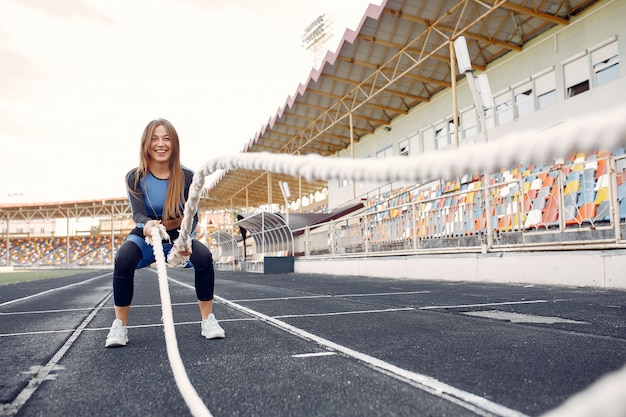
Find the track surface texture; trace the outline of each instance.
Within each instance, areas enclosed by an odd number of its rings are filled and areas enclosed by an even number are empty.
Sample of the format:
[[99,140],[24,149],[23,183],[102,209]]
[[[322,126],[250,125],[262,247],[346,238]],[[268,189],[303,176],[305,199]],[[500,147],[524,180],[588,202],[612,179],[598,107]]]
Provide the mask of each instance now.
[[[217,271],[215,313],[226,333],[226,339],[207,340],[200,336],[200,317],[193,287],[193,270],[169,268],[168,272],[178,346],[189,380],[213,416],[539,416],[626,363],[626,292],[617,290],[409,280],[304,274],[261,274]],[[114,316],[111,292],[112,271],[89,271],[76,275],[0,286],[0,416],[180,416],[191,415],[174,381],[166,352],[156,271],[146,269],[137,271],[127,347],[104,349],[104,341]]]

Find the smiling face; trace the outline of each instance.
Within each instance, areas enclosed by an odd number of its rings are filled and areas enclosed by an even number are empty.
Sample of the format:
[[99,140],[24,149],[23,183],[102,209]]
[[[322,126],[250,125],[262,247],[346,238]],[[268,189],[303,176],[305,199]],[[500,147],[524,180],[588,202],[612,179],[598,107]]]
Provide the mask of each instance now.
[[154,174],[158,173],[163,176],[158,178],[166,178],[171,170],[180,170],[180,149],[179,140],[177,132],[171,123],[165,119],[155,119],[148,123],[143,132],[140,150],[140,161],[138,169],[142,176],[150,172]]
[[164,125],[158,125],[153,131],[150,143],[149,154],[151,161],[159,163],[168,162],[172,154],[172,144],[171,139]]

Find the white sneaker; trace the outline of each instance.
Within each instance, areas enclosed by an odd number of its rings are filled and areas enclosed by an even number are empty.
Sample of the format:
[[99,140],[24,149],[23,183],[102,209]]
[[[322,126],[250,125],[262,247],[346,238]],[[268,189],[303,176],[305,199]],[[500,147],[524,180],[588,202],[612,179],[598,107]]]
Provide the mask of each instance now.
[[115,319],[107,336],[105,344],[105,348],[114,347],[125,346],[128,341],[128,331],[126,326],[122,326],[122,321],[119,319]]
[[225,332],[223,328],[219,324],[213,313],[211,313],[206,320],[201,321],[201,335],[208,339],[219,338],[225,338]]

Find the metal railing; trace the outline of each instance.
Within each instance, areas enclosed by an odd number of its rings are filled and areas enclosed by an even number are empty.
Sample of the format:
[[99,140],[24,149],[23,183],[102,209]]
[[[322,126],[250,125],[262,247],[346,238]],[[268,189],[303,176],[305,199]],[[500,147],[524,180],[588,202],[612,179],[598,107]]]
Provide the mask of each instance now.
[[599,249],[626,248],[624,221],[626,217],[626,155],[614,156],[607,153],[589,158],[576,157],[568,162],[507,171],[486,177],[475,175],[467,182],[434,182],[412,191],[407,203],[380,208],[373,206],[357,215],[306,228],[294,243],[296,256],[367,256],[417,253],[489,252],[523,250]]

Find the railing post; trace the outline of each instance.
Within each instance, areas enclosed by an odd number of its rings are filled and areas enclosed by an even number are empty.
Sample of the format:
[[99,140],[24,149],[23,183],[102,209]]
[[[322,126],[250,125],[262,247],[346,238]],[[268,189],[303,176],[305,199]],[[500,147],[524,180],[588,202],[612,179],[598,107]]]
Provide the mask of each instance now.
[[336,244],[335,227],[335,223],[332,219],[330,222],[329,229],[329,235],[331,252],[331,256],[335,257],[334,256],[336,253]]
[[483,252],[489,252],[493,245],[492,215],[491,210],[492,205],[491,204],[490,178],[490,173],[485,172],[484,176],[485,182],[484,194],[485,196],[485,209],[486,231],[486,244]]
[[305,228],[304,237],[304,247],[305,255],[306,257],[310,256],[310,229],[308,226]]
[[612,156],[608,158],[609,168],[609,176],[610,180],[609,185],[609,193],[611,220],[613,224],[616,243],[621,240],[621,229],[620,204],[618,192],[617,177],[617,172],[615,158]]
[[559,211],[558,215],[559,221],[559,231],[562,233],[565,229],[565,221],[564,217],[566,213],[565,214],[564,193],[564,189],[565,185],[563,177],[563,172],[561,168],[559,168],[557,179],[557,185],[559,194],[558,199]]

